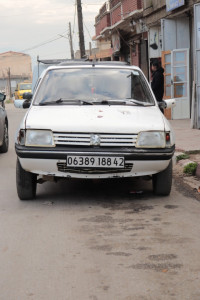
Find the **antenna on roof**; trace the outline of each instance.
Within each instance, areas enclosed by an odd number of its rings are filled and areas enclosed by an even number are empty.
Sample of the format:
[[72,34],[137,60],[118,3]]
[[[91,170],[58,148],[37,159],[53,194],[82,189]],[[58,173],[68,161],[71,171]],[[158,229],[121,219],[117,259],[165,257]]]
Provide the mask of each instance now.
[[96,53],[94,59],[93,57],[92,65],[94,68],[96,61],[97,63],[96,55]]

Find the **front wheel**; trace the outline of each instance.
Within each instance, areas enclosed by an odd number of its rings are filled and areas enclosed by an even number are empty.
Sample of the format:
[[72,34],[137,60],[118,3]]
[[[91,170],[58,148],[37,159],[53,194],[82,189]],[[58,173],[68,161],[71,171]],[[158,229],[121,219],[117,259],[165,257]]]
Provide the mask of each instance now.
[[4,124],[4,128],[3,143],[1,147],[0,145],[0,152],[2,153],[6,153],[8,151],[9,143],[8,128],[8,127],[7,123]]
[[172,181],[172,160],[171,160],[167,168],[163,171],[159,173],[153,175],[153,179],[152,177],[153,183],[153,190],[156,195],[167,196],[169,195],[171,191]]
[[16,172],[16,180],[17,190],[18,196],[20,200],[31,200],[35,198],[36,194],[37,179],[37,175],[30,172],[24,170],[21,165],[19,160],[17,157]]

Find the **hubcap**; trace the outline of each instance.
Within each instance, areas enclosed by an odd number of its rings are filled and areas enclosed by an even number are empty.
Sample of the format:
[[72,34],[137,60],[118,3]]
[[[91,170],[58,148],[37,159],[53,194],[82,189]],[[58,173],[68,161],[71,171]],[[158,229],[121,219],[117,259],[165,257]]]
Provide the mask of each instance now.
[[5,123],[4,128],[4,140],[6,145],[8,145],[8,129]]

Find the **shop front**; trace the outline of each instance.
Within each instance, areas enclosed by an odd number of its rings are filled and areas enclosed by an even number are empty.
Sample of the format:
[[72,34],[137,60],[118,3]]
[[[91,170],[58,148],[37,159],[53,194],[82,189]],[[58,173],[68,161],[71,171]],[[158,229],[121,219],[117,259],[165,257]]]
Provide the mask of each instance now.
[[195,56],[194,54],[195,61],[195,65],[194,63],[195,69],[195,74],[194,79],[196,96],[193,102],[194,109],[193,107],[193,109],[194,127],[200,129],[200,4],[196,4],[195,6],[194,4],[194,26],[195,46]]
[[171,111],[167,112],[167,117],[174,119],[185,119],[190,118],[190,101],[191,97],[190,80],[190,67],[191,62],[189,58],[190,56],[190,26],[189,17],[186,16],[182,17],[177,17],[170,19],[161,19],[162,43],[162,63],[164,70],[164,99],[175,98],[176,100],[176,106]]

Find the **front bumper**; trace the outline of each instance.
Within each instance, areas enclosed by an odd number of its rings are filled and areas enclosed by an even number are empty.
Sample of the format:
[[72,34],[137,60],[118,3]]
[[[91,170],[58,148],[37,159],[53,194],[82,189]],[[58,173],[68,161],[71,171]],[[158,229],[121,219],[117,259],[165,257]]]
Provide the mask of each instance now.
[[[175,150],[175,146],[164,149],[140,149],[134,148],[132,149],[123,147],[115,149],[111,148],[87,148],[59,147],[51,148],[31,147],[21,146],[16,143],[15,148],[21,164],[24,169],[30,172],[43,175],[49,175],[61,177],[88,178],[100,178],[123,177],[129,177],[151,175],[160,172],[166,168],[173,156]],[[67,167],[66,162],[67,155],[110,156],[124,156],[125,160],[125,169],[100,169],[82,168],[84,169],[76,168],[71,168]]]

